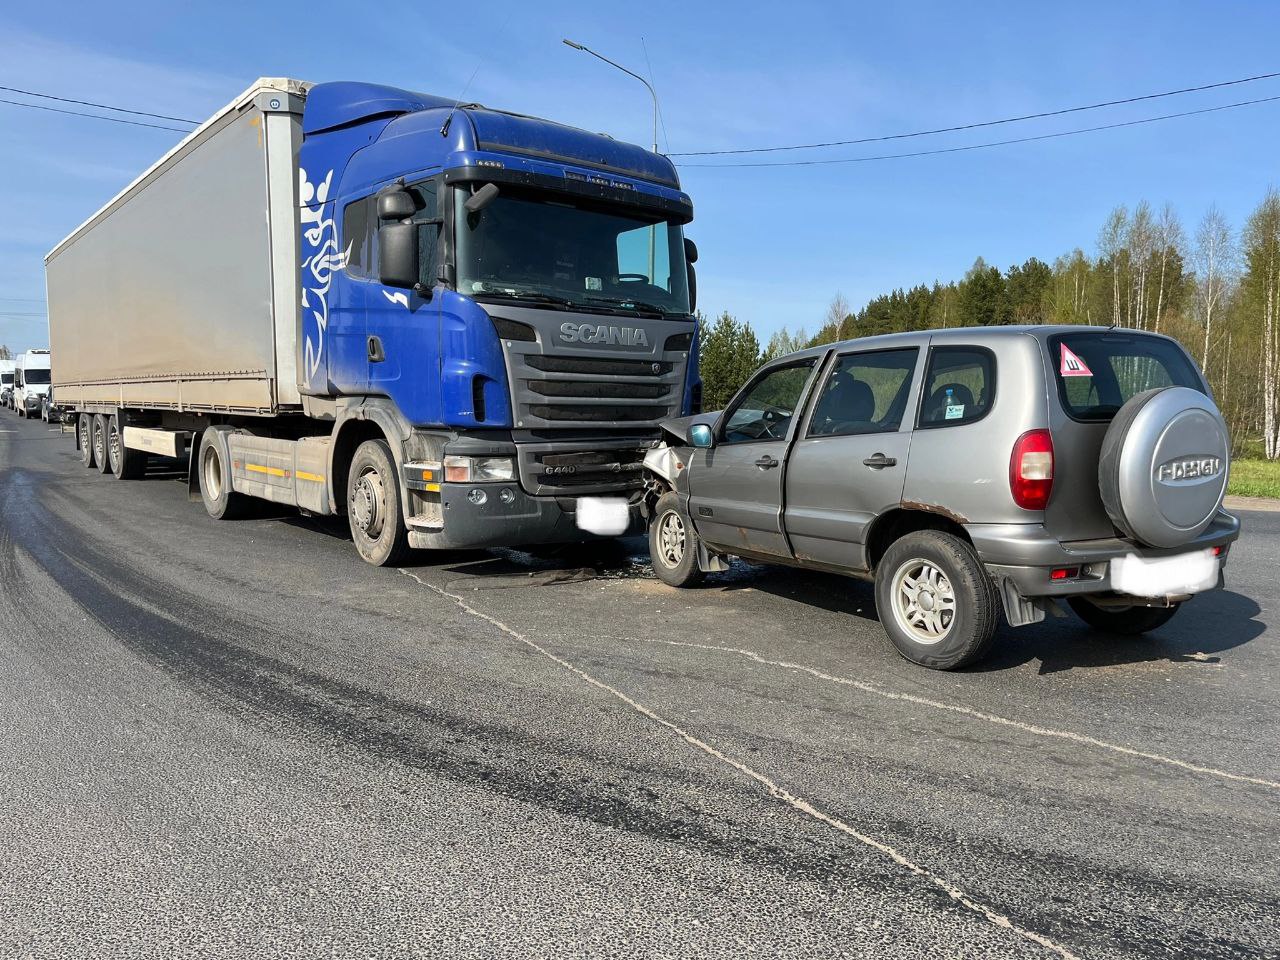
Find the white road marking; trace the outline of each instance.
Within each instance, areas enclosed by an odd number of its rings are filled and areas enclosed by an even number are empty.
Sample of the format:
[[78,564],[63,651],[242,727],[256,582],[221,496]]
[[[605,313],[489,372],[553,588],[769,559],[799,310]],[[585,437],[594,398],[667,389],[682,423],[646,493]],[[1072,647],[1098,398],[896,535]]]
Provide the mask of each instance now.
[[1005,726],[1038,736],[1062,739],[1176,767],[1187,771],[1280,790],[1280,782],[1226,771],[1105,741],[1079,733],[1038,726],[956,704],[886,689],[874,683],[833,675],[799,663],[767,659],[748,649],[659,639],[627,637],[618,639],[727,653],[743,657],[760,664],[805,673],[824,681],[853,687],[864,692],[890,699],[964,715],[990,723]]
[[759,783],[771,796],[799,812],[857,840],[884,855],[910,872],[942,890],[957,903],[1002,929],[1008,930],[1069,960],[1079,960],[1068,949],[1039,934],[1021,927],[994,909],[974,900],[949,881],[912,861],[893,847],[858,830],[781,787],[772,779],[724,753],[651,710],[614,687],[598,679],[553,653],[496,618],[471,606],[462,598],[425,581],[409,570],[399,569],[402,573],[441,596],[453,601],[466,613],[483,620],[590,685],[610,694],[637,712],[681,738],[688,744]]

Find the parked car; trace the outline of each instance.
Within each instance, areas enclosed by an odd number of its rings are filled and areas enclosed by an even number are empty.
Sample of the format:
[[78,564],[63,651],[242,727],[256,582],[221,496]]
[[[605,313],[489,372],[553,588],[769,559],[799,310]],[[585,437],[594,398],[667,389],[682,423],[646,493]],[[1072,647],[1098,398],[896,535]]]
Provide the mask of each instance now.
[[63,422],[63,410],[56,403],[52,386],[51,385],[49,391],[42,396],[40,410],[41,418],[44,422],[52,424]]
[[772,361],[757,372],[723,412],[666,421],[668,444],[650,451],[645,460],[650,543],[656,575],[671,585],[690,586],[732,556],[839,573],[874,581],[877,608],[885,632],[903,657],[931,668],[950,669],[974,662],[990,648],[1002,609],[1012,627],[1039,622],[1063,600],[1094,629],[1137,634],[1162,626],[1195,594],[1219,585],[1229,546],[1239,536],[1239,520],[1222,510],[1230,448],[1226,426],[1195,363],[1175,339],[1137,331],[1070,326],[1034,326],[943,330],[874,337],[817,347]]
[[11,407],[16,365],[15,360],[0,358],[0,407]]

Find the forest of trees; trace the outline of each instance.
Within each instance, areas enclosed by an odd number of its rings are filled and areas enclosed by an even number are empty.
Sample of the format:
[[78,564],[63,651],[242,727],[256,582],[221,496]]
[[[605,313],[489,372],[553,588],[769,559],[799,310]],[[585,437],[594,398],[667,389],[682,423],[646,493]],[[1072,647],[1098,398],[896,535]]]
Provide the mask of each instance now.
[[1117,206],[1102,225],[1093,256],[1078,248],[1048,263],[1033,257],[1002,272],[979,257],[961,280],[901,289],[876,297],[857,312],[837,293],[812,336],[804,328],[780,330],[762,347],[750,325],[725,313],[705,325],[700,346],[705,410],[720,409],[761,362],[808,346],[897,331],[994,324],[1080,324],[1115,325],[1164,333],[1180,340],[1206,372],[1240,454],[1280,460],[1280,194],[1271,189],[1238,231],[1213,207],[1189,230],[1168,203],[1157,214],[1145,200],[1131,210]]

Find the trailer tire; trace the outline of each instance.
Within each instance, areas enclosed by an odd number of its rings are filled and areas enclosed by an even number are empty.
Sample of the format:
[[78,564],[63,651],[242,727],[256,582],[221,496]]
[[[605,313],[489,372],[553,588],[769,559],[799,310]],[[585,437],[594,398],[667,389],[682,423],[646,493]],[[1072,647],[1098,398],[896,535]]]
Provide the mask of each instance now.
[[348,520],[354,544],[362,559],[375,566],[395,565],[404,562],[410,550],[397,469],[389,445],[382,439],[371,439],[363,442],[357,449],[349,467],[346,500]]
[[95,467],[92,437],[92,415],[82,413],[77,416],[77,441],[79,445],[82,464],[87,468]]
[[108,433],[107,418],[101,414],[97,414],[92,417],[92,436],[94,456],[94,464],[103,475],[111,473],[111,467],[107,450],[107,437]]
[[210,428],[201,432],[196,472],[202,501],[208,514],[215,520],[233,520],[242,518],[250,512],[250,498],[233,490],[227,448],[221,435],[223,431]]
[[111,416],[108,421],[107,448],[111,471],[118,479],[127,480],[139,479],[145,472],[146,454],[140,451],[130,449],[125,446],[118,416]]

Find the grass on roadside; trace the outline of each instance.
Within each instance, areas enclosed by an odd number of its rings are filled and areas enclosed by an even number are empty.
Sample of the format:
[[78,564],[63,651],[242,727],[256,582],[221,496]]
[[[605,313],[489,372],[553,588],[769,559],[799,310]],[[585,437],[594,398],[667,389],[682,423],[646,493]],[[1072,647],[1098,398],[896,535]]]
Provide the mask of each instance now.
[[1232,461],[1228,489],[1228,494],[1238,496],[1280,498],[1280,461],[1270,461],[1258,459],[1236,459]]

